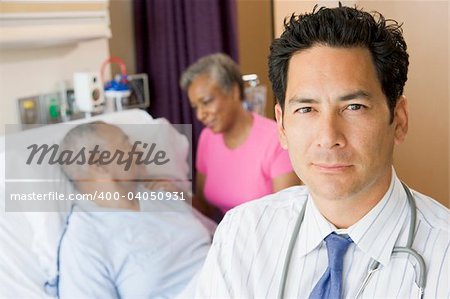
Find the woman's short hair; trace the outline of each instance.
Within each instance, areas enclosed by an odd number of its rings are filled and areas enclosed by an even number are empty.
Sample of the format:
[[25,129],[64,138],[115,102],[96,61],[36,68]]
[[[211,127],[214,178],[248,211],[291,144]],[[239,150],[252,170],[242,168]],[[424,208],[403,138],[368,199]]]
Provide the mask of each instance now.
[[180,86],[186,92],[192,83],[199,75],[210,75],[220,87],[226,91],[230,91],[234,85],[238,85],[241,102],[244,98],[244,84],[239,67],[230,57],[222,53],[218,53],[206,56],[199,59],[188,67],[182,74],[180,80]]

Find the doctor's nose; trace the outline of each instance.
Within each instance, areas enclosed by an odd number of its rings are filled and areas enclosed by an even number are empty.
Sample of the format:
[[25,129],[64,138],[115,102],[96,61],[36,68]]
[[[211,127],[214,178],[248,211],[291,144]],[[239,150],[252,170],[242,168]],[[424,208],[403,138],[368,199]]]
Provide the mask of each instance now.
[[345,146],[345,138],[343,132],[342,125],[339,120],[339,116],[335,115],[329,115],[323,116],[320,120],[320,125],[318,129],[317,136],[317,146],[322,148],[327,149],[337,148]]

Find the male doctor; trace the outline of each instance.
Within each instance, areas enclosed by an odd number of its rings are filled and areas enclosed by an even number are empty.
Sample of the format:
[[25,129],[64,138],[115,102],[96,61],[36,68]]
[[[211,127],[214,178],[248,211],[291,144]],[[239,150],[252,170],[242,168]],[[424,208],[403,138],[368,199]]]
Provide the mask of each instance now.
[[288,149],[296,173],[306,186],[293,187],[240,206],[227,213],[216,233],[213,244],[195,285],[195,298],[414,298],[423,295],[427,298],[449,298],[449,211],[434,200],[402,185],[392,166],[394,146],[404,141],[408,128],[407,101],[402,92],[407,79],[408,55],[400,26],[396,22],[386,21],[381,14],[370,14],[359,9],[340,6],[332,9],[326,8],[315,9],[312,13],[291,17],[285,24],[285,32],[272,43],[269,59],[269,75],[278,101],[275,110],[282,145]]

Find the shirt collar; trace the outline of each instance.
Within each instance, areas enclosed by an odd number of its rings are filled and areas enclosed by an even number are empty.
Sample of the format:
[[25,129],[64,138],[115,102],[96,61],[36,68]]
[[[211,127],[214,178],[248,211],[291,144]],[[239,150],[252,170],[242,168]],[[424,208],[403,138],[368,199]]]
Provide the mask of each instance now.
[[305,246],[300,246],[298,251],[299,256],[304,256],[312,251],[321,244],[325,237],[335,230],[337,230],[335,226],[327,221],[317,208],[314,203],[310,195],[308,193],[305,210],[304,220],[301,227],[298,242],[298,244],[305,244]]
[[[398,238],[406,218],[409,212],[408,207],[407,198],[400,181],[397,177],[394,170],[392,170],[392,177],[389,189],[376,206],[358,222],[348,228],[348,234],[356,245],[361,250],[385,266],[389,263],[392,251]],[[326,236],[337,229],[333,224],[329,223],[316,207],[310,195],[308,195],[304,219],[298,239],[298,244],[305,244],[305,246],[299,246],[298,254],[301,256],[308,254],[320,245]]]
[[409,212],[409,207],[406,194],[400,181],[393,170],[391,182],[389,189],[377,205],[367,214],[360,220],[349,228],[349,235],[357,246],[364,252],[385,266],[389,263],[393,249],[403,227],[407,216]]

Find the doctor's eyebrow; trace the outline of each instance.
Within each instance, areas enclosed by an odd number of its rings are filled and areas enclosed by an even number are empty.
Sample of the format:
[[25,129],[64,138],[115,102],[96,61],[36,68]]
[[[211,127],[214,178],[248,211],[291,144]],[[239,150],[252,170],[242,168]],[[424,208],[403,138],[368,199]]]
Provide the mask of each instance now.
[[338,97],[339,101],[346,101],[360,98],[369,99],[371,98],[371,96],[369,92],[362,90],[358,90],[354,92]]
[[[351,92],[338,97],[338,101],[346,101],[363,98],[364,99],[371,99],[371,95],[369,92],[362,90],[356,90],[358,91]],[[289,106],[302,103],[320,103],[320,100],[318,99],[294,96],[287,101],[287,105]]]
[[289,106],[302,103],[319,103],[320,101],[316,99],[309,98],[305,98],[299,97],[294,96],[287,101],[287,105]]

